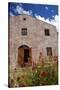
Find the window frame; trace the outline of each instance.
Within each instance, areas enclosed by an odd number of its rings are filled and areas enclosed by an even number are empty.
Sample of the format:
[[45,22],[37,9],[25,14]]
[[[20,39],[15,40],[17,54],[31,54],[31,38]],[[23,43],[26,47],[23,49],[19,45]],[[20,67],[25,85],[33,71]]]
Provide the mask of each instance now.
[[50,31],[47,27],[45,30],[45,36],[50,36]]
[[21,31],[21,35],[26,36],[27,34],[27,28],[22,28]]
[[47,56],[52,56],[52,47],[46,47]]

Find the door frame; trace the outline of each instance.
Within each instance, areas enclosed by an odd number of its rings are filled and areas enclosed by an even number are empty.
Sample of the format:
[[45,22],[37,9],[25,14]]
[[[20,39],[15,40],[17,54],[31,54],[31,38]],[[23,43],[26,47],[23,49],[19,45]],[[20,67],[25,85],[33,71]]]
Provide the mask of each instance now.
[[[26,45],[22,45],[18,48],[18,52],[19,50],[20,52],[20,57],[22,53],[21,51],[20,51],[22,48],[24,54],[24,49],[28,49],[29,51],[29,53],[28,62],[24,62],[24,55],[21,56],[23,56],[21,60],[21,57],[19,60],[19,52],[18,53],[18,62],[19,66],[25,66],[26,63],[28,66],[32,65],[32,49],[30,48]],[[19,62],[20,62],[20,63],[19,64]]]

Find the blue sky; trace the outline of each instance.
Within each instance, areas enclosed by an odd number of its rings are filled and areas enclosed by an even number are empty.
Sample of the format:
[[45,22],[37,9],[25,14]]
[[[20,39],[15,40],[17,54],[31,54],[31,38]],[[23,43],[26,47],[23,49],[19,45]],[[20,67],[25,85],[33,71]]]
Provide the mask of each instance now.
[[27,14],[32,16],[38,19],[42,19],[41,20],[49,22],[53,24],[57,24],[56,21],[56,20],[58,16],[58,6],[56,5],[48,5],[44,4],[46,5],[42,4],[34,4],[20,3],[9,3],[8,8],[8,14],[12,16],[16,16],[22,14]]

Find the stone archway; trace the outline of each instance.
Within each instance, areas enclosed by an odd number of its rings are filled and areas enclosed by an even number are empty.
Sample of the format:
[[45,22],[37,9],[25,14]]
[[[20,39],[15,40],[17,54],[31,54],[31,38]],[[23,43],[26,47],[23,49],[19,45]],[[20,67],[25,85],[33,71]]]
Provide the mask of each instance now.
[[23,45],[19,47],[18,50],[18,65],[21,66],[27,66],[25,65],[30,66],[32,63],[32,49],[30,48],[26,45]]

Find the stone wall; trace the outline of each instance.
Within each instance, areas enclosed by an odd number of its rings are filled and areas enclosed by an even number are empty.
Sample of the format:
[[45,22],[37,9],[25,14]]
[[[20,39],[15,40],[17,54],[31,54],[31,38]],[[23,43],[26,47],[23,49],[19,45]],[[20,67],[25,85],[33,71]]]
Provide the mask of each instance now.
[[[28,45],[26,46],[32,47],[32,60],[34,60],[37,64],[39,57],[39,53],[42,52],[43,52],[43,55],[46,56],[47,56],[46,49],[46,47],[52,47],[53,56],[57,56],[58,54],[58,40],[56,28],[55,26],[49,24],[42,21],[36,19],[30,16],[26,15],[20,15],[18,16],[11,16],[10,19],[10,30],[9,37],[10,35],[9,43],[10,41],[9,49],[10,47],[9,52],[10,62],[13,68],[17,65],[18,54],[18,50],[19,46],[24,45]],[[25,36],[21,35],[21,29],[23,28],[27,28],[27,35]],[[44,29],[47,28],[50,30],[50,36],[45,36]],[[26,20],[23,20],[23,18],[26,18]]]

